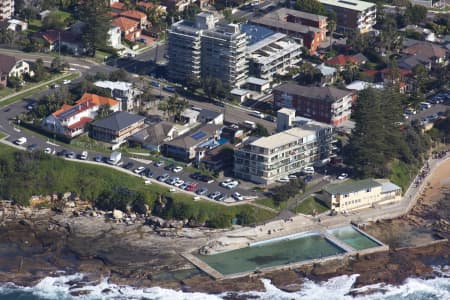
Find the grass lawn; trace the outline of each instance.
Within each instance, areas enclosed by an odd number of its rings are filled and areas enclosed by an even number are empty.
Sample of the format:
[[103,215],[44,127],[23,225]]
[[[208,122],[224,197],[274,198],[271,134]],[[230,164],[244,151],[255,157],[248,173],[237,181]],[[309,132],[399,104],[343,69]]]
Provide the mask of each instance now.
[[329,210],[329,208],[319,201],[318,201],[316,197],[310,196],[304,200],[297,206],[293,209],[294,214],[295,213],[300,213],[305,214],[312,215],[314,211],[319,214]]
[[42,27],[42,21],[37,19],[32,19],[29,21],[28,28],[27,32],[33,33],[41,31]]
[[397,160],[392,163],[391,168],[391,174],[389,178],[392,182],[398,185],[402,188],[403,191],[406,191],[412,179],[416,174],[418,170],[417,166],[413,165],[408,165],[404,163]]
[[[47,84],[40,87],[37,87],[25,92],[24,90],[37,86],[44,82],[32,83],[28,83],[21,88],[23,92],[19,91],[19,94],[4,101],[1,101],[1,99],[11,94],[17,92],[13,89],[7,88],[0,90],[0,107],[2,107],[31,96],[34,94],[41,92],[48,89],[48,84],[55,82],[61,82],[65,79],[74,79],[78,77],[78,74],[74,73],[69,73],[65,74],[56,74],[51,76],[50,79],[46,80]],[[2,94],[6,92],[8,94]]]
[[253,222],[260,222],[273,217],[273,213],[248,205],[239,205],[228,207],[205,200],[194,201],[192,196],[185,193],[171,193],[167,187],[154,183],[146,186],[143,179],[106,166],[64,160],[64,159],[48,155],[38,151],[33,153],[22,151],[0,143],[0,160],[3,165],[11,167],[11,170],[0,169],[0,196],[4,199],[14,199],[24,204],[33,195],[47,195],[54,192],[59,192],[63,193],[69,191],[74,192],[83,199],[93,201],[102,193],[117,187],[124,187],[134,191],[139,191],[145,194],[147,203],[151,207],[155,204],[160,195],[166,195],[173,201],[168,205],[172,207],[167,217],[180,219],[193,218],[204,220],[215,220],[224,216],[229,220],[240,217]]
[[289,201],[284,201],[278,204],[274,202],[271,198],[259,198],[255,200],[255,203],[269,207],[279,211],[280,210],[284,209],[287,205]]

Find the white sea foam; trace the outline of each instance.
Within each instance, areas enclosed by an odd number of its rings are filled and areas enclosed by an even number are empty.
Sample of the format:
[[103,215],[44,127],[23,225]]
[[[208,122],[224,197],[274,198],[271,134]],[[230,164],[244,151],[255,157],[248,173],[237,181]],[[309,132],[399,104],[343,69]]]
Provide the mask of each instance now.
[[[285,292],[277,288],[267,279],[262,280],[265,287],[265,292],[256,292],[238,293],[244,297],[256,297],[263,300],[351,300],[355,299],[362,300],[450,300],[450,273],[448,268],[436,268],[435,270],[439,277],[430,279],[410,278],[403,284],[399,286],[380,284],[371,285],[355,289],[354,284],[358,276],[357,274],[349,276],[345,275],[332,278],[324,282],[318,283],[306,280],[301,291],[293,293]],[[12,284],[5,284],[0,287],[0,299],[4,298],[1,296],[19,292],[29,296],[33,295],[37,299],[79,300],[116,299],[125,299],[130,300],[134,299],[205,300],[213,300],[222,299],[228,294],[212,295],[201,293],[189,293],[156,287],[141,289],[112,284],[106,279],[96,284],[87,284],[80,288],[75,288],[69,284],[75,281],[83,281],[83,274],[76,274],[68,276],[47,277],[33,287],[19,287]],[[69,292],[89,291],[89,295],[71,296]],[[361,295],[354,297],[348,293],[353,292],[362,293],[372,291],[370,295]]]

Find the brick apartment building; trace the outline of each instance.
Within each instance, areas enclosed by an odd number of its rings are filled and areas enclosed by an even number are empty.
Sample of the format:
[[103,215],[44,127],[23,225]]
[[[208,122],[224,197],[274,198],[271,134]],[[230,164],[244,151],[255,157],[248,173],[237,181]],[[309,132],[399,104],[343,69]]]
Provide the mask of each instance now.
[[321,122],[337,126],[350,119],[352,104],[356,98],[352,91],[343,90],[332,87],[303,86],[291,83],[286,83],[274,88],[273,92],[274,98],[274,106],[276,109],[281,108],[290,108],[295,109],[297,115],[315,120]]
[[281,8],[277,10],[267,14],[261,17],[257,17],[250,20],[251,23],[266,27],[277,32],[283,33],[295,39],[298,39],[302,41],[303,46],[309,50],[310,54],[314,54],[317,50],[318,46],[324,41],[325,41],[327,29],[327,17],[284,8]]

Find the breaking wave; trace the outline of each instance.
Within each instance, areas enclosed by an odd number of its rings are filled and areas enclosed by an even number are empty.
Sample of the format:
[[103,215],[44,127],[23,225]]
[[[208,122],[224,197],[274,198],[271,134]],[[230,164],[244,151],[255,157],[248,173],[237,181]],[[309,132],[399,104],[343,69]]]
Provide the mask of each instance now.
[[[450,270],[447,266],[442,268],[435,268],[436,277],[428,279],[418,278],[410,278],[401,285],[397,286],[382,284],[371,285],[360,288],[352,288],[358,276],[357,274],[349,276],[345,275],[332,278],[324,282],[318,283],[306,280],[301,291],[297,292],[285,292],[272,285],[270,280],[262,279],[265,287],[265,292],[257,292],[235,293],[234,296],[239,295],[242,300],[246,298],[268,300],[289,300],[293,299],[310,300],[410,300],[450,300]],[[214,295],[199,293],[190,293],[155,287],[141,289],[109,283],[107,278],[100,282],[90,283],[85,281],[83,274],[76,274],[56,277],[46,277],[36,285],[32,287],[22,287],[9,283],[0,285],[0,300],[51,300],[55,299],[62,300],[73,300],[122,299],[126,300],[139,299],[197,300],[214,300],[228,298],[232,298],[229,293]]]

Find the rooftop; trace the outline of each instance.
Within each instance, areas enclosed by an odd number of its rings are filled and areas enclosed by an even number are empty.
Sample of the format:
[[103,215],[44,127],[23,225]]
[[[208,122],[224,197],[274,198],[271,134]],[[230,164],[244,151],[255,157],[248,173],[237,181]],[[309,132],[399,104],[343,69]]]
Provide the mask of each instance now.
[[422,57],[433,58],[438,58],[445,57],[446,55],[446,50],[443,48],[434,44],[426,42],[418,42],[420,43],[413,44],[413,45],[402,50],[403,53],[417,55],[421,55]]
[[332,87],[303,86],[297,84],[291,83],[287,83],[276,87],[273,91],[279,91],[283,93],[287,93],[309,98],[314,99],[326,100],[331,101],[336,101],[353,93],[351,91],[343,90]]
[[325,5],[335,6],[345,8],[352,10],[360,11],[364,11],[368,9],[377,6],[375,5],[377,4],[368,2],[355,0],[317,0],[321,3]]
[[112,23],[117,26],[124,32],[129,30],[133,28],[138,26],[138,21],[133,20],[126,17],[119,17],[112,20]]
[[287,22],[286,20],[278,18],[274,15],[269,14],[258,18],[253,18],[249,21],[252,23],[270,27],[281,28],[289,31],[306,34],[306,33],[313,32],[320,32],[320,29],[313,27],[308,26],[297,23]]
[[222,126],[210,124],[206,124],[196,129],[192,130],[185,134],[176,138],[171,141],[167,142],[166,144],[186,149],[196,146],[201,144],[207,140],[215,136],[217,132]]
[[381,184],[373,179],[366,179],[362,180],[356,180],[358,181],[349,180],[342,183],[327,185],[323,190],[333,195],[339,195],[352,193],[367,189],[381,186]]
[[114,106],[119,104],[119,101],[106,97],[96,95],[96,94],[85,93],[73,106],[65,104],[62,107],[62,108],[51,114],[59,119],[65,119],[75,115],[87,109],[91,108],[95,106],[106,105]]
[[288,16],[286,15],[288,15],[309,20],[318,21],[324,21],[328,18],[325,16],[319,15],[305,12],[292,9],[285,8],[281,8],[273,12],[273,14],[278,13],[276,14]]
[[125,112],[120,111],[114,113],[107,117],[96,121],[91,125],[98,127],[109,129],[116,132],[124,129],[140,121],[144,121],[145,117],[138,115],[132,114]]
[[115,81],[98,81],[93,84],[98,87],[105,88],[113,90],[123,90],[123,91],[131,89],[133,85],[131,84],[133,83],[119,81],[113,82]]
[[289,129],[267,137],[261,137],[250,143],[250,145],[259,147],[264,148],[272,149],[284,145],[298,141],[298,140],[312,135],[316,135],[317,131],[326,128],[332,128],[332,126],[327,124],[311,121],[306,124],[299,127],[294,127]]
[[247,83],[261,86],[271,83],[269,81],[264,79],[253,77],[248,77],[246,81]]
[[15,57],[3,54],[0,54],[0,75],[1,73],[5,74],[9,73],[17,61]]
[[120,15],[121,16],[134,19],[140,19],[147,18],[147,15],[144,13],[140,11],[136,10],[126,10],[128,11],[121,12]]

